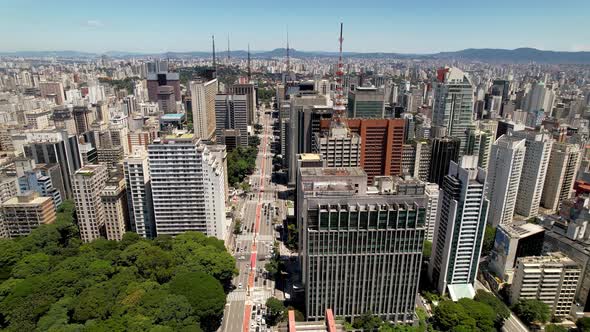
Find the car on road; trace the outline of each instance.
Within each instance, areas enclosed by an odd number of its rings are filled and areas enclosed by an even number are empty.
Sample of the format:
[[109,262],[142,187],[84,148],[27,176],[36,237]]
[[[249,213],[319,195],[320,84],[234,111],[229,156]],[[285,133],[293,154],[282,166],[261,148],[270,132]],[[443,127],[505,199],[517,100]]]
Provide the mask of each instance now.
[[239,289],[242,289],[243,286],[242,283],[239,283],[238,286]]

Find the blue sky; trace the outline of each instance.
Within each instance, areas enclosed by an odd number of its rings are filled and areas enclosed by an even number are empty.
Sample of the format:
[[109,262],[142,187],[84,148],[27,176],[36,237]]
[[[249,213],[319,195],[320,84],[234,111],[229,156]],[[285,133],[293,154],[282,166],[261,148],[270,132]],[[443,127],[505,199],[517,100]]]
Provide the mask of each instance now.
[[288,25],[291,47],[300,50],[314,50],[333,51],[337,49],[338,23],[344,21],[344,50],[365,52],[380,51],[387,52],[422,53],[457,50],[467,48],[504,48],[535,47],[540,49],[569,51],[590,50],[590,0],[517,0],[471,1],[457,0],[375,0],[334,1],[314,0],[244,0],[240,1],[212,0],[161,0],[157,1],[121,0],[0,0],[0,51],[37,50],[73,50],[94,52],[121,51],[151,52],[209,50],[211,34],[215,34],[219,49],[225,50],[229,33],[232,49],[246,49],[248,42],[253,50],[268,50],[284,46]]

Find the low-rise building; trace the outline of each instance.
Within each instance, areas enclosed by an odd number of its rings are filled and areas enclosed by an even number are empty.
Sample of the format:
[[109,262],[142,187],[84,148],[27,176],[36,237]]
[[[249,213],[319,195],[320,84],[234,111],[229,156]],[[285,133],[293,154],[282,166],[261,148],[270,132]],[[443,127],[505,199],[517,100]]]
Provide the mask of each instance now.
[[0,209],[2,216],[2,222],[8,238],[13,238],[30,234],[32,230],[43,224],[50,224],[55,222],[56,214],[52,198],[48,197],[42,197],[36,192],[28,191],[6,201],[0,205]]

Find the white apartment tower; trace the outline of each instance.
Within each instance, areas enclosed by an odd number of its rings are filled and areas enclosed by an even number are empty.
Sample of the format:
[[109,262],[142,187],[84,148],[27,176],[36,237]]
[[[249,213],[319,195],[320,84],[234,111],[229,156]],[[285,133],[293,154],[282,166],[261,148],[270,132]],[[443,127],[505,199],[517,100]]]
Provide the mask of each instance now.
[[80,235],[83,242],[90,242],[97,239],[101,236],[101,230],[105,224],[105,213],[100,194],[106,183],[108,176],[107,166],[103,165],[86,165],[75,172],[72,178],[72,184]]
[[131,230],[145,238],[153,238],[157,235],[155,229],[152,200],[150,174],[149,170],[147,153],[142,146],[137,146],[129,157],[124,160],[124,172],[127,186],[128,200],[128,208],[130,219]]
[[446,67],[438,70],[437,75],[437,79],[434,83],[434,100],[432,122],[432,126],[445,127],[447,135],[461,140],[460,149],[460,155],[466,154],[468,137],[468,131],[476,128],[473,119],[474,89],[470,79],[467,74],[457,68],[452,68]]
[[151,179],[154,217],[157,235],[169,234],[176,235],[188,231],[198,231],[224,240],[226,232],[225,217],[225,189],[223,164],[207,148],[195,134],[175,134],[156,139],[148,148],[148,156]]
[[325,160],[327,167],[360,167],[361,139],[359,135],[351,132],[345,125],[335,125],[335,123],[326,135],[316,133],[314,152],[321,155],[323,160]]
[[426,230],[425,239],[432,242],[434,237],[434,231],[437,218],[438,214],[439,196],[439,186],[435,183],[426,183],[425,188],[425,193],[427,197],[427,201],[425,222],[425,226]]
[[439,212],[435,227],[432,254],[429,267],[429,276],[441,294],[448,293],[453,301],[464,297],[473,298],[475,294],[474,284],[477,272],[485,228],[489,202],[485,197],[485,184],[486,172],[481,168],[477,168],[477,157],[465,156],[461,160],[461,165],[451,161],[448,173],[444,178],[440,194]]
[[541,199],[541,204],[544,208],[555,211],[559,208],[560,202],[571,197],[573,186],[581,160],[581,151],[579,146],[575,144],[563,143],[555,143],[552,148]]
[[514,215],[516,200],[522,172],[526,148],[524,139],[517,138],[513,136],[502,135],[492,146],[489,163],[489,171],[487,180],[488,188],[487,196],[490,202],[490,210],[488,219],[488,223],[495,227],[500,224],[505,224],[512,223]]
[[207,82],[190,82],[190,89],[192,105],[193,120],[194,134],[199,138],[205,140],[209,140],[214,137],[216,128],[215,109],[215,97],[218,91],[218,83],[216,78]]
[[515,213],[526,218],[534,217],[538,215],[541,198],[547,172],[553,140],[548,132],[521,131],[517,131],[512,134],[515,138],[525,139],[525,145],[526,149],[515,209]]
[[574,300],[581,272],[580,266],[572,260],[560,252],[556,252],[545,256],[535,256],[523,257],[519,259],[516,268],[513,282],[511,288],[511,295],[510,299],[511,303],[515,303],[523,299],[535,299],[546,303],[551,309],[552,316],[560,317],[564,317],[570,314]]

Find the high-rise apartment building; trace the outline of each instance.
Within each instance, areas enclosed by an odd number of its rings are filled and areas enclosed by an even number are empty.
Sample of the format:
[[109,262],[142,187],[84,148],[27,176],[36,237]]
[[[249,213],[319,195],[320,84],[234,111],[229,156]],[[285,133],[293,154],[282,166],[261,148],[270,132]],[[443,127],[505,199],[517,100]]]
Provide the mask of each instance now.
[[225,214],[225,178],[223,165],[208,149],[195,134],[175,134],[156,139],[148,148],[148,156],[151,179],[156,234],[176,235],[188,231],[198,231],[224,240],[226,235]]
[[548,132],[522,131],[518,131],[513,133],[514,138],[525,139],[525,145],[526,149],[517,197],[515,209],[515,213],[526,218],[535,217],[538,215],[544,185],[546,176],[553,142],[551,136]]
[[460,144],[460,140],[456,138],[446,137],[441,138],[433,138],[431,145],[431,161],[429,165],[429,171],[428,182],[435,183],[442,187],[444,178],[448,173],[449,167],[451,162],[458,162],[459,158]]
[[[404,119],[343,119],[344,123],[347,125],[351,132],[359,135],[361,140],[361,166],[367,174],[370,183],[372,183],[374,177],[384,175],[402,175],[402,160],[404,137]],[[320,124],[323,133],[329,129],[331,121],[326,120],[322,120]]]
[[242,95],[216,94],[215,99],[216,129],[215,134],[216,134],[217,142],[224,144],[224,136],[223,134],[225,129],[231,129],[236,130],[239,135],[239,141],[241,146],[248,146],[248,99],[246,95]]
[[358,134],[352,133],[350,131],[345,125],[339,125],[333,124],[333,126],[327,134],[322,134],[316,133],[314,152],[322,156],[322,159],[326,161],[327,167],[360,167],[361,140]]
[[60,82],[39,82],[39,86],[41,97],[46,98],[54,98],[56,105],[63,105],[65,101],[65,94],[63,84]]
[[488,186],[487,191],[490,207],[488,219],[488,223],[496,228],[499,224],[507,224],[512,223],[516,204],[516,200],[522,172],[526,149],[525,140],[512,136],[502,135],[492,146],[487,182]]
[[373,87],[357,87],[348,93],[348,118],[385,118],[385,94],[384,89]]
[[30,234],[32,230],[43,224],[50,224],[56,221],[56,212],[53,201],[50,197],[41,197],[37,192],[27,191],[0,204],[0,220],[8,238],[13,238]]
[[426,182],[428,181],[430,168],[432,150],[430,141],[423,139],[417,140],[412,143],[414,150],[415,157],[414,158],[414,172],[412,176]]
[[163,86],[158,86],[157,91],[157,96],[156,94],[157,101],[160,111],[164,114],[173,114],[177,113],[176,100],[174,92],[174,87],[167,85],[161,85]]
[[130,226],[132,231],[145,238],[152,238],[156,237],[151,189],[151,181],[149,169],[147,152],[141,147],[138,147],[133,150],[132,154],[125,159],[124,164],[124,172],[126,181],[128,208],[130,219]]
[[306,317],[314,321],[323,317],[325,308],[332,308],[336,316],[351,318],[357,317],[369,311],[390,321],[403,322],[413,322],[425,231],[426,198],[423,184],[416,180],[405,181],[400,178],[386,177],[375,177],[377,192],[367,191],[367,174],[360,168],[312,168],[300,168],[297,202],[297,221],[300,226],[300,239],[302,274],[305,291]]
[[162,86],[169,86],[172,88],[173,94],[175,101],[181,101],[180,78],[179,73],[166,72],[167,70],[148,73],[147,82],[148,97],[150,102],[158,102],[158,88]]
[[433,126],[445,127],[447,135],[460,140],[460,155],[465,154],[467,146],[467,137],[468,131],[474,129],[475,125],[473,121],[474,90],[469,76],[458,68],[449,68],[448,67],[437,70],[437,77],[433,87],[434,93],[433,118]]
[[248,124],[252,125],[255,120],[255,114],[257,99],[256,93],[257,89],[255,85],[251,83],[246,83],[242,84],[235,84],[230,87],[230,93],[234,95],[242,95],[246,96],[247,104],[247,118]]
[[449,294],[452,300],[456,300],[466,297],[473,298],[475,294],[474,284],[477,273],[485,229],[489,203],[485,196],[485,184],[486,172],[482,169],[477,167],[477,158],[472,156],[464,156],[459,164],[452,161],[440,191],[439,217],[435,226],[433,245],[429,268],[429,276],[439,292],[443,294]]
[[71,177],[77,169],[81,168],[81,163],[78,139],[76,135],[70,136],[65,129],[45,132],[30,132],[24,133],[22,138],[25,145],[22,147],[25,157],[33,160],[38,164],[59,164],[64,185],[65,195],[66,198],[72,198],[72,190]]
[[427,197],[427,202],[425,220],[425,226],[426,230],[425,239],[432,242],[434,237],[434,233],[436,222],[438,216],[439,210],[438,210],[440,194],[440,188],[437,184],[433,183],[425,183],[425,193]]
[[569,315],[573,305],[581,271],[580,266],[568,257],[559,252],[555,252],[545,256],[535,256],[523,257],[519,259],[515,270],[514,279],[511,287],[510,300],[513,304],[524,299],[535,299],[543,302],[549,306],[552,316],[558,317],[562,318]]
[[115,177],[108,180],[105,186],[100,193],[101,201],[103,206],[105,218],[105,231],[107,239],[119,241],[122,240],[124,234],[128,223],[128,216],[125,179],[122,177]]
[[106,235],[104,228],[105,224],[105,212],[100,195],[102,190],[105,186],[108,176],[108,171],[106,165],[86,165],[75,172],[72,179],[77,218],[80,231],[80,235],[83,242],[90,242]]
[[190,82],[191,104],[192,106],[194,134],[199,138],[203,140],[209,140],[214,138],[216,128],[215,97],[218,91],[218,85],[217,78],[206,82]]
[[554,143],[552,147],[541,199],[541,204],[544,208],[555,211],[559,208],[561,202],[571,197],[573,186],[581,160],[581,151],[579,146],[575,144],[563,143]]

